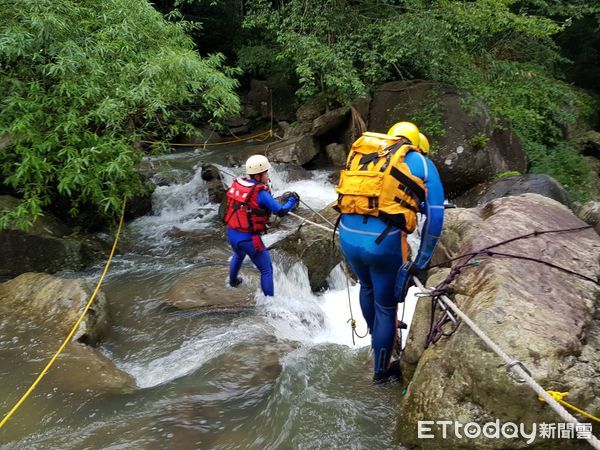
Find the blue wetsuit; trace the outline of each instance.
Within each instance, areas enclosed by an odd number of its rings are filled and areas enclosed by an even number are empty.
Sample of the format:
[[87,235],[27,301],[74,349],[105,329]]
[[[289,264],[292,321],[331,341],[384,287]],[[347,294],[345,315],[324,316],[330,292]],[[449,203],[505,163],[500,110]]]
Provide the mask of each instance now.
[[[397,335],[397,303],[405,300],[395,298],[394,293],[398,270],[407,257],[406,233],[397,228],[392,231],[378,244],[374,242],[387,226],[380,218],[356,214],[343,214],[339,225],[341,247],[348,263],[360,281],[360,304],[362,312],[372,336],[372,345],[375,357],[374,366],[375,373],[385,370],[389,364],[393,346]],[[442,230],[444,210],[444,190],[437,169],[430,160],[418,152],[412,151],[406,155],[405,161],[413,175],[423,180],[427,190],[426,199],[420,210],[427,216],[423,227],[420,247],[413,264],[420,269],[426,268],[430,260]]]
[[[234,252],[230,264],[230,284],[235,284],[245,256],[248,255],[255,266],[259,269],[261,276],[261,287],[265,296],[274,296],[273,270],[270,255],[266,247],[259,252],[252,241],[253,233],[238,231],[228,226],[228,240]],[[277,214],[285,210],[289,211],[295,206],[296,200],[292,196],[284,205],[280,205],[271,195],[268,191],[262,190],[258,193],[257,200],[260,207],[268,210],[273,213]],[[248,181],[256,183],[253,179]]]

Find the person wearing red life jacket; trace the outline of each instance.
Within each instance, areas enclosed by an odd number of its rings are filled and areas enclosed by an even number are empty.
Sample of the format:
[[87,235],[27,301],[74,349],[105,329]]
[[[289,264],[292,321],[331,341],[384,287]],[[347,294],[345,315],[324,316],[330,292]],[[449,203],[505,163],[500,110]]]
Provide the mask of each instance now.
[[244,258],[248,256],[261,273],[261,287],[265,296],[274,296],[273,272],[270,254],[262,242],[261,235],[266,232],[271,212],[283,218],[299,201],[299,195],[294,192],[288,192],[283,195],[284,202],[282,206],[271,195],[269,187],[269,176],[268,171],[271,166],[267,158],[262,155],[252,155],[246,162],[246,178],[237,177],[227,191],[227,208],[224,220],[228,228],[228,240],[234,252],[230,263],[229,284],[233,287],[237,286],[243,281],[238,277]]

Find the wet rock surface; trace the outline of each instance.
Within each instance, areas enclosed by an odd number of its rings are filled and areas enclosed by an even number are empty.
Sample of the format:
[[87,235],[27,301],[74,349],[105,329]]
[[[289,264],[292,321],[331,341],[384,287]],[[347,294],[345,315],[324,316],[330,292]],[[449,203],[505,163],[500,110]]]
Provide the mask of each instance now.
[[234,310],[240,310],[252,308],[255,302],[254,298],[256,290],[259,286],[258,274],[249,265],[243,267],[240,273],[243,283],[235,288],[228,286],[229,274],[229,266],[207,266],[196,269],[181,276],[165,294],[166,304],[180,309],[199,309],[207,311]]
[[[94,260],[101,249],[101,245],[89,237],[76,236],[71,228],[50,214],[46,214],[38,218],[30,229],[25,231],[14,228],[9,228],[0,232],[0,276],[14,276],[28,272],[47,272],[52,273],[62,270],[79,270]],[[11,196],[0,196],[0,211],[10,211],[17,207],[21,201]]]
[[[513,358],[520,360],[530,369],[534,378],[546,389],[569,392],[569,402],[596,416],[600,413],[600,362],[597,357],[600,352],[600,289],[595,283],[536,262],[503,257],[482,256],[477,265],[464,270],[455,282],[453,299],[466,314]],[[456,438],[417,440],[417,420],[453,420],[483,424],[495,421],[523,423],[530,429],[532,423],[554,423],[562,421],[552,410],[537,400],[537,396],[525,385],[517,384],[508,377],[502,360],[463,324],[454,335],[423,351],[423,344],[429,321],[429,302],[422,300],[416,310],[406,355],[405,374],[410,380],[407,394],[399,409],[397,432],[403,443],[425,448],[528,448],[524,440],[472,439],[467,443]],[[586,225],[559,202],[534,194],[496,199],[480,208],[449,210],[441,245],[432,264],[534,231],[579,227]],[[551,262],[596,280],[600,274],[600,237],[591,229],[576,232],[540,235],[501,246],[495,250]],[[581,448],[581,441],[536,440],[536,448]],[[430,276],[429,287],[446,277],[446,269]]]
[[[11,334],[16,343],[21,341],[29,343],[26,359],[30,359],[42,368],[39,361],[46,361],[52,356],[77,320],[93,291],[93,284],[79,279],[63,279],[47,274],[27,273],[0,285],[0,315],[3,325]],[[68,392],[91,390],[100,392],[115,391],[131,391],[136,385],[130,376],[117,368],[108,358],[89,345],[95,345],[109,333],[110,323],[105,295],[100,291],[64,352],[48,375],[52,384]]]
[[484,204],[493,199],[509,196],[517,196],[526,193],[532,193],[541,195],[555,200],[567,206],[571,206],[571,201],[568,193],[555,179],[547,175],[541,174],[525,174],[527,175],[514,176],[499,180],[493,180],[481,184],[473,188],[455,200],[457,206],[468,208]]

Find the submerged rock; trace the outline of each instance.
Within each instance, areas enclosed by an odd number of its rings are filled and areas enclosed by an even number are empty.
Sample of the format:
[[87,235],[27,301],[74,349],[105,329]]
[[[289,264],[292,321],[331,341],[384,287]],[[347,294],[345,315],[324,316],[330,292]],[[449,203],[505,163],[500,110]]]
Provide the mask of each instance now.
[[[504,257],[491,257],[482,255],[477,265],[464,269],[454,284],[454,301],[471,319],[512,357],[523,362],[540,385],[547,389],[569,392],[568,401],[595,416],[600,415],[600,359],[600,288],[595,283],[536,262]],[[452,337],[423,350],[423,345],[429,322],[429,302],[422,300],[416,311],[406,354],[405,373],[410,380],[407,394],[400,408],[397,435],[404,445],[413,445],[422,448],[532,448],[525,440],[487,439],[458,439],[452,432],[444,441],[437,432],[434,439],[417,439],[418,420],[454,420],[462,423],[475,422],[481,425],[494,421],[522,423],[530,430],[533,423],[555,423],[563,421],[525,385],[519,384],[508,377],[503,361],[484,344],[464,323]],[[477,210],[448,210],[442,242],[434,263],[534,231],[551,230],[585,226],[568,208],[553,200],[534,194],[496,199]],[[582,231],[544,234],[504,245],[494,250],[547,261],[597,280],[600,273],[600,238],[591,228]],[[577,448],[583,441],[536,439],[534,448]],[[431,287],[445,277],[445,273],[439,273],[428,280]],[[411,368],[406,361],[417,361]]]
[[187,273],[178,279],[166,293],[165,300],[168,305],[181,309],[189,309],[193,308],[213,311],[226,310],[240,310],[249,308],[254,306],[254,297],[256,290],[259,286],[258,275],[255,271],[246,270],[242,267],[241,276],[244,282],[239,286],[233,288],[228,285],[229,271],[228,266],[205,266]]
[[[9,330],[14,342],[21,342],[22,353],[27,356],[25,362],[36,366],[33,370],[38,372],[53,354],[76,322],[94,289],[93,283],[79,279],[63,279],[51,275],[35,273],[26,273],[0,285],[0,316]],[[126,373],[116,368],[110,360],[89,345],[96,345],[108,332],[110,327],[106,298],[100,290],[73,337],[72,342],[68,344],[48,375],[52,385],[69,392],[82,391],[89,389],[96,391],[131,391],[135,385],[134,380]]]
[[[94,289],[94,285],[87,281],[79,279],[65,279],[46,274],[36,273],[26,273],[4,283],[0,284],[0,311],[5,315],[28,320],[37,326],[42,326],[49,331],[60,336],[65,336],[79,317]],[[105,336],[109,329],[109,318],[106,298],[100,290],[74,336],[72,340],[94,345]]]

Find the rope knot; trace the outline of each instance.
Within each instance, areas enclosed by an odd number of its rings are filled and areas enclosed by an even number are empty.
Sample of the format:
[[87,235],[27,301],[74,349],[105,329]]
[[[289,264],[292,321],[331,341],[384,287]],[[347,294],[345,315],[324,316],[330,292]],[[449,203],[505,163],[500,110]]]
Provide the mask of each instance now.
[[[554,400],[559,401],[563,400],[563,399],[567,394],[568,396],[568,392],[562,392],[550,390],[546,390],[546,394],[547,392]],[[537,397],[540,401],[544,401],[545,400],[541,397]]]

